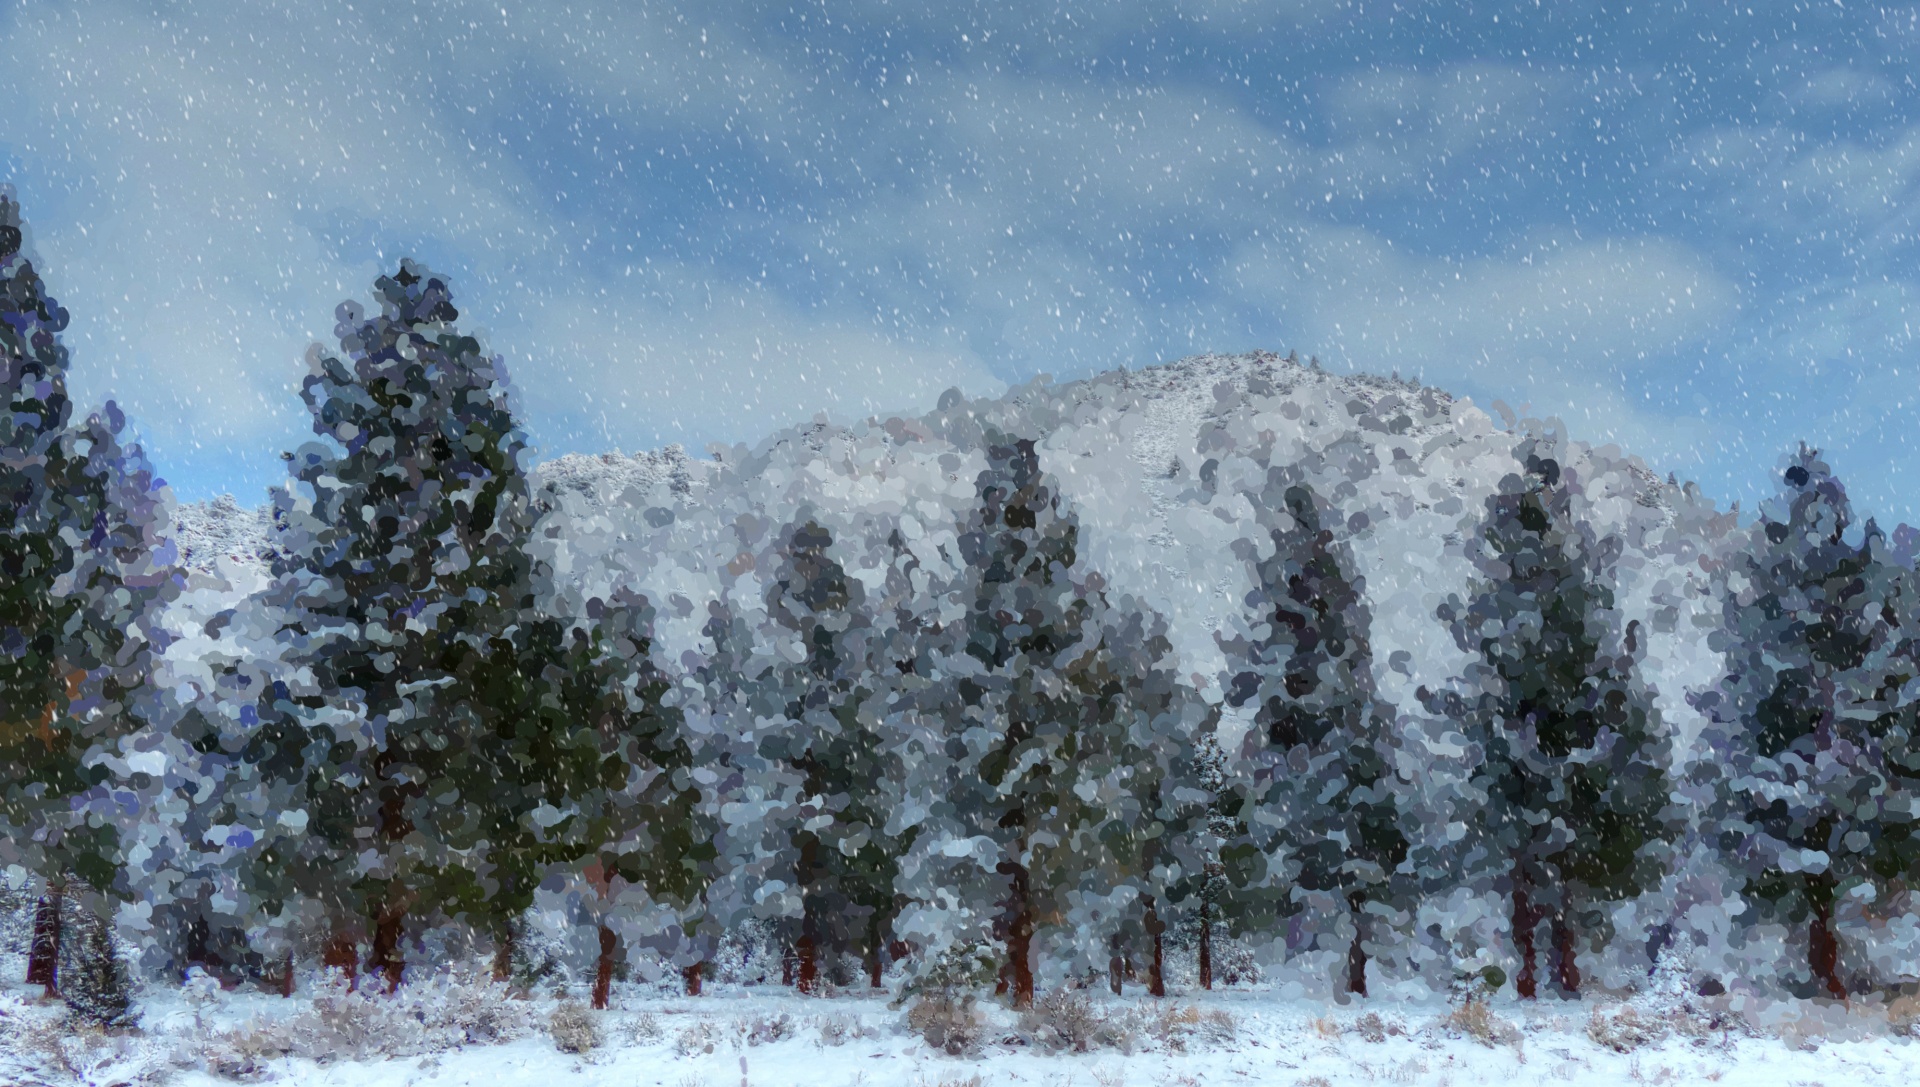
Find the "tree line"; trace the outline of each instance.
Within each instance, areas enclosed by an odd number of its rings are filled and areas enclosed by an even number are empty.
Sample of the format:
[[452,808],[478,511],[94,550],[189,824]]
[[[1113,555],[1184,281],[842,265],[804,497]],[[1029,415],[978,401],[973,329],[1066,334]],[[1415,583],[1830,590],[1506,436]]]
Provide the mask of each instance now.
[[[393,989],[422,931],[459,929],[509,978],[524,954],[526,918],[542,889],[567,888],[598,948],[593,1003],[604,1007],[618,966],[642,946],[673,960],[695,994],[721,940],[750,921],[774,927],[800,990],[817,990],[830,963],[857,962],[876,988],[890,962],[967,976],[1030,1005],[1040,959],[1164,995],[1166,933],[1197,927],[1205,985],[1216,931],[1274,941],[1309,912],[1342,944],[1342,989],[1365,995],[1370,966],[1422,901],[1464,884],[1502,896],[1519,996],[1538,994],[1541,934],[1552,988],[1579,992],[1582,957],[1612,937],[1613,906],[1652,890],[1692,844],[1722,859],[1755,913],[1804,932],[1807,992],[1845,995],[1833,910],[1845,896],[1898,903],[1914,873],[1920,777],[1914,561],[1871,522],[1856,529],[1843,488],[1815,451],[1802,449],[1724,571],[1723,680],[1690,696],[1712,724],[1696,757],[1683,757],[1641,671],[1650,636],[1619,607],[1621,543],[1575,515],[1582,482],[1529,434],[1465,546],[1475,577],[1435,611],[1468,663],[1448,684],[1420,690],[1420,710],[1464,739],[1446,846],[1414,826],[1398,712],[1377,693],[1369,600],[1337,510],[1296,465],[1256,449],[1231,479],[1203,470],[1209,486],[1241,487],[1259,530],[1236,544],[1251,589],[1218,641],[1228,667],[1211,697],[1179,670],[1164,618],[1092,569],[1081,526],[1033,436],[987,430],[951,569],[928,570],[895,524],[860,561],[818,510],[769,527],[754,600],[708,601],[702,654],[678,663],[655,651],[655,602],[621,585],[592,590],[535,546],[554,526],[525,466],[527,444],[500,361],[461,329],[446,278],[410,260],[375,284],[375,307],[340,306],[333,349],[312,348],[301,390],[316,439],[285,455],[289,481],[275,493],[272,573],[254,603],[274,651],[222,662],[216,699],[179,701],[155,679],[171,636],[161,618],[187,584],[165,529],[168,497],[111,403],[81,421],[67,395],[66,316],[25,254],[17,201],[0,193],[0,574],[0,809],[7,860],[36,874],[38,901],[27,980],[58,989],[70,898],[100,935],[117,904],[147,893],[128,868],[157,847],[126,827],[144,806],[183,805],[197,834],[232,852],[227,891],[245,904],[239,952],[261,982],[291,993],[300,960]],[[181,914],[161,933],[176,964],[210,956],[209,920]],[[133,758],[161,733],[198,753],[192,777]]]

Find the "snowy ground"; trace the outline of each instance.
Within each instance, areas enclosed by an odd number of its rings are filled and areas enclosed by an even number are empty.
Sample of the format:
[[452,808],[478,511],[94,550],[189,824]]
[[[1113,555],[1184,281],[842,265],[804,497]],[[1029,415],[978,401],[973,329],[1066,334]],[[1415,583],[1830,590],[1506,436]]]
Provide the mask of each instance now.
[[[1483,1040],[1462,1027],[1445,1001],[1371,1001],[1335,1008],[1248,991],[1182,995],[1164,1000],[1098,998],[1097,1014],[1133,1025],[1086,1052],[1044,1052],[1029,1024],[996,1007],[978,1056],[949,1057],[907,1030],[904,1012],[866,994],[805,998],[775,990],[722,990],[697,999],[659,996],[635,986],[619,994],[614,1011],[594,1014],[602,1043],[585,1054],[561,1053],[550,1030],[556,1000],[503,1001],[489,986],[440,986],[382,1007],[336,994],[287,1000],[248,993],[210,994],[198,1004],[183,993],[146,993],[143,1031],[117,1038],[77,1033],[57,1024],[58,1008],[35,1002],[21,986],[0,994],[0,1083],[28,1085],[173,1083],[187,1087],[242,1082],[351,1087],[424,1087],[432,1084],[549,1087],[559,1083],[617,1087],[988,1087],[994,1085],[1137,1087],[1214,1084],[1339,1085],[1605,1084],[1846,1085],[1908,1084],[1920,1070],[1920,1046],[1889,1031],[1886,1009],[1751,1004],[1713,1025],[1652,1008],[1637,1023],[1668,1037],[1610,1049],[1591,1036],[1595,1008],[1612,1021],[1623,1004],[1542,1002],[1526,1009],[1496,1000]],[[317,1060],[271,1052],[284,1046],[367,1048],[364,1059]],[[476,1032],[506,1040],[477,1045],[460,1036]]]

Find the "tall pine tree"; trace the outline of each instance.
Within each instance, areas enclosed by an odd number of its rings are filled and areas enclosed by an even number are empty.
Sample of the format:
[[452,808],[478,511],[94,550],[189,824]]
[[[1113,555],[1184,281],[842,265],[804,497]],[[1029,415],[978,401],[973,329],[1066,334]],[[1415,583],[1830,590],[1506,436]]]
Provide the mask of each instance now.
[[328,963],[353,968],[359,936],[371,936],[369,966],[399,984],[408,915],[431,917],[455,908],[479,863],[485,798],[462,796],[462,766],[487,757],[477,745],[488,709],[473,694],[474,663],[529,605],[526,542],[532,519],[523,456],[526,441],[511,413],[502,363],[454,325],[458,317],[445,279],[409,260],[377,281],[378,315],[349,302],[338,310],[339,353],[312,348],[302,393],[320,440],[288,455],[293,484],[277,501],[280,553],[270,600],[284,612],[288,653],[309,681],[297,692],[276,683],[261,712],[273,736],[258,754],[292,780],[294,827],[261,852],[254,871],[272,900],[310,889],[327,896]]
[[1781,494],[1763,507],[1747,549],[1730,574],[1723,635],[1727,673],[1718,687],[1695,698],[1715,723],[1709,739],[1715,757],[1701,763],[1701,772],[1715,777],[1728,804],[1720,829],[1723,843],[1747,878],[1747,892],[1767,917],[1806,925],[1810,989],[1845,998],[1833,912],[1841,897],[1865,886],[1883,891],[1911,875],[1915,757],[1912,749],[1913,697],[1905,688],[1915,672],[1911,601],[1904,600],[1909,574],[1887,562],[1885,540],[1870,522],[1858,543],[1848,538],[1853,516],[1843,485],[1816,451],[1802,446],[1783,473]]
[[7,401],[0,415],[0,816],[7,845],[0,857],[38,872],[48,885],[37,914],[28,978],[53,990],[57,984],[63,895],[69,874],[110,895],[115,888],[117,836],[110,821],[84,816],[80,797],[104,783],[109,772],[89,756],[137,727],[142,710],[151,709],[150,673],[159,635],[148,616],[179,584],[163,553],[164,496],[137,446],[122,445],[123,418],[112,403],[76,426],[66,384],[70,358],[60,339],[69,314],[52,298],[25,249],[24,222],[12,190],[0,186],[0,393]]
[[1331,510],[1295,472],[1270,465],[1262,491],[1252,495],[1266,539],[1240,542],[1256,584],[1247,597],[1248,621],[1244,634],[1221,640],[1229,662],[1227,702],[1254,708],[1247,742],[1245,832],[1261,854],[1282,859],[1285,894],[1273,912],[1254,906],[1256,916],[1281,916],[1298,911],[1315,894],[1332,895],[1347,912],[1351,930],[1345,984],[1350,993],[1366,994],[1367,945],[1373,914],[1393,907],[1404,882],[1395,875],[1409,848],[1400,824],[1385,732],[1391,714],[1375,695],[1364,580],[1352,571],[1351,555],[1329,526]]
[[1452,597],[1438,609],[1460,646],[1475,656],[1461,691],[1431,697],[1431,706],[1455,718],[1482,757],[1472,773],[1470,792],[1478,804],[1467,820],[1480,828],[1469,867],[1492,872],[1510,897],[1512,931],[1520,966],[1514,985],[1524,999],[1537,994],[1535,932],[1541,921],[1551,921],[1557,979],[1564,992],[1578,991],[1577,951],[1604,922],[1603,905],[1643,891],[1658,877],[1661,845],[1672,840],[1666,740],[1649,690],[1637,675],[1636,658],[1644,651],[1638,624],[1621,624],[1610,580],[1614,550],[1572,514],[1576,483],[1548,453],[1544,440],[1529,438],[1518,451],[1525,473],[1509,476],[1489,500],[1481,534],[1469,546],[1480,575],[1468,600]]

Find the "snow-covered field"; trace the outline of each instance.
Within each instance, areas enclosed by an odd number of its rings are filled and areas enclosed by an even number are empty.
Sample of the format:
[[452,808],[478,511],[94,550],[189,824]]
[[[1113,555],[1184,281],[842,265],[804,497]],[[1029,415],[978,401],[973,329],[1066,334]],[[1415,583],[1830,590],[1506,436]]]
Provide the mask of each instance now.
[[[1372,1000],[1336,1007],[1255,990],[1178,995],[1160,1001],[1089,994],[1097,1036],[1083,1052],[1061,1043],[1059,1034],[988,1003],[978,1052],[957,1057],[934,1048],[908,1027],[906,1012],[864,992],[806,998],[778,989],[719,988],[700,998],[670,997],[640,985],[623,987],[606,1013],[574,1012],[596,1024],[599,1043],[583,1053],[563,1053],[556,1044],[554,996],[508,1001],[495,986],[440,981],[393,999],[303,995],[291,1000],[244,992],[147,992],[142,1031],[116,1038],[61,1029],[58,1011],[16,985],[0,996],[0,1082],[19,1085],[172,1083],[188,1087],[239,1082],[384,1087],[442,1084],[547,1087],[560,1083],[616,1087],[882,1087],[1198,1085],[1567,1084],[1877,1085],[1910,1083],[1920,1068],[1920,1046],[1891,1028],[1887,1007],[1869,1001],[1850,1008],[1714,999],[1681,1006],[1543,1000],[1528,1008],[1495,999],[1487,1017],[1461,1016],[1444,999]],[[326,1059],[272,1052],[288,1046],[362,1055]]]

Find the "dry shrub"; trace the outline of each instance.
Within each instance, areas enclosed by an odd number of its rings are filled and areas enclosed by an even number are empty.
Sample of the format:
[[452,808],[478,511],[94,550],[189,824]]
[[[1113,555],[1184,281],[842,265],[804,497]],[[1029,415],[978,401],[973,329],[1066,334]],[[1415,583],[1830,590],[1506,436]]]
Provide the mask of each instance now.
[[773,1015],[763,1015],[744,1020],[739,1025],[742,1041],[749,1046],[773,1044],[795,1036],[798,1028],[792,1017],[784,1012]]
[[1337,1021],[1330,1017],[1322,1017],[1312,1020],[1311,1026],[1315,1034],[1322,1039],[1328,1041],[1337,1041],[1343,1033],[1343,1029]]
[[1399,1022],[1383,1018],[1376,1012],[1370,1011],[1360,1017],[1355,1023],[1353,1029],[1364,1041],[1374,1044],[1381,1044],[1390,1036],[1402,1036],[1406,1033],[1404,1028]]
[[1471,1037],[1490,1047],[1499,1044],[1516,1044],[1519,1040],[1519,1032],[1509,1023],[1495,1015],[1487,1002],[1478,996],[1469,996],[1450,1013],[1443,1022],[1444,1028],[1455,1034]]
[[660,1040],[664,1033],[656,1017],[651,1013],[643,1012],[632,1021],[629,1030],[629,1035],[634,1044],[648,1044]]
[[594,1013],[578,1001],[564,1000],[556,1005],[548,1021],[548,1032],[559,1052],[579,1055],[588,1053],[602,1044],[602,1032]]
[[677,1035],[674,1042],[674,1049],[677,1055],[684,1057],[713,1053],[721,1041],[720,1031],[709,1021],[699,1019]]
[[1920,1036],[1920,996],[1905,994],[1893,998],[1888,1004],[1886,1011],[1891,1032],[1901,1037],[1913,1037]]
[[1332,1087],[1331,1083],[1326,1077],[1315,1075],[1303,1078],[1297,1081],[1297,1087]]
[[916,1001],[908,1010],[907,1025],[912,1032],[921,1036],[929,1046],[957,1056],[972,1052],[979,1046],[986,1025],[971,996],[929,994]]
[[983,1087],[983,1079],[978,1073],[963,1078],[956,1076],[944,1077],[938,1082],[938,1087]]
[[267,1073],[271,1061],[287,1054],[282,1031],[263,1030],[256,1026],[248,1026],[235,1030],[218,1032],[209,1039],[203,1053],[203,1062],[207,1070],[221,1077],[238,1080],[249,1080],[262,1077]]
[[67,1009],[34,1007],[17,996],[0,994],[0,1083],[45,1084],[72,1082],[83,1084],[117,1084],[133,1087],[160,1083],[171,1072],[164,1046],[158,1041],[123,1032],[109,1032],[67,1013]]
[[1056,989],[1040,997],[1022,1019],[1022,1026],[1038,1046],[1046,1049],[1085,1052],[1106,1034],[1107,1019],[1085,994],[1074,990]]
[[1222,1045],[1232,1042],[1238,1035],[1238,1024],[1232,1015],[1222,1010],[1202,1010],[1192,1005],[1166,1005],[1143,1010],[1130,1026],[1163,1052],[1178,1053],[1186,1052],[1197,1043],[1209,1045]]
[[877,1032],[866,1026],[857,1017],[846,1015],[822,1016],[817,1023],[821,1046],[839,1046],[851,1041],[878,1036]]
[[1594,1008],[1585,1029],[1587,1035],[1595,1044],[1618,1053],[1627,1053],[1662,1040],[1669,1034],[1670,1026],[1666,1021],[1644,1012],[1630,1004]]

